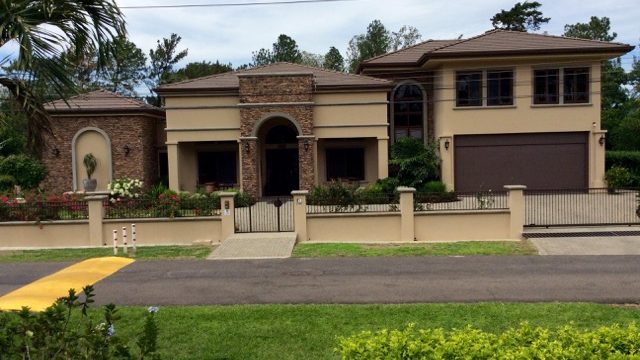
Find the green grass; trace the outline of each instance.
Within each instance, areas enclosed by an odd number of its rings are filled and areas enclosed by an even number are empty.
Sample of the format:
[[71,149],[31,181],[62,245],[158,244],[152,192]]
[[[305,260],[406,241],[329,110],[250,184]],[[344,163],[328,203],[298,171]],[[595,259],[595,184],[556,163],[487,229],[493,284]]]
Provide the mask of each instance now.
[[[459,328],[469,324],[486,331],[500,332],[525,320],[533,325],[556,328],[572,321],[579,328],[588,329],[616,323],[623,325],[640,321],[640,311],[636,308],[582,303],[574,304],[549,303],[541,304],[519,304],[481,303],[477,304],[358,305],[262,305],[238,306],[161,307],[157,317],[160,330],[159,347],[164,359],[336,359],[333,349],[337,343],[336,337],[348,335],[364,330],[377,330],[385,328],[400,328],[413,321],[420,328],[434,327]],[[146,308],[120,308],[122,318],[116,326],[121,335],[128,337],[135,334],[133,324],[142,324],[142,317]]]
[[[96,257],[113,256],[113,249],[109,247],[101,248],[85,248],[63,249],[23,250],[14,250],[0,251],[0,263],[13,262],[42,262],[46,261],[50,262],[77,261]],[[129,248],[129,256],[138,259],[199,259],[207,257],[213,249],[211,246],[197,245],[199,246],[158,246],[138,247],[134,257],[131,248]],[[119,256],[127,256],[123,254],[122,248],[119,248]]]
[[336,243],[298,244],[294,250],[293,256],[298,257],[349,257],[396,256],[460,256],[483,255],[533,255],[537,254],[536,249],[527,241],[499,242],[469,242],[436,243],[413,245],[386,245]]

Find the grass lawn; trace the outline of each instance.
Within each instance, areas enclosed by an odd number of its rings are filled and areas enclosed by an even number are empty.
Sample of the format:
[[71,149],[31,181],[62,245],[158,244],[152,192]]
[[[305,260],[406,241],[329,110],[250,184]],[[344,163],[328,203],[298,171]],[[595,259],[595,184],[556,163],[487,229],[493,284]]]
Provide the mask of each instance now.
[[[0,262],[24,262],[47,261],[77,261],[96,257],[113,256],[113,248],[109,247],[103,247],[101,248],[52,249],[38,250],[14,250],[0,251]],[[160,246],[138,247],[135,256],[136,259],[198,259],[207,257],[211,252],[213,248],[211,246],[200,245],[196,246]],[[119,256],[126,256],[119,247]],[[128,256],[134,257],[130,247]]]
[[374,244],[325,243],[311,244],[298,244],[294,250],[293,257],[337,257],[354,256],[361,257],[384,256],[440,256],[503,255],[536,255],[537,251],[533,245],[527,241],[499,242],[489,242],[471,241],[467,242],[435,243],[410,245],[401,244],[386,244],[382,245]]
[[[337,359],[332,349],[337,345],[336,337],[353,334],[362,330],[377,330],[385,328],[401,328],[412,321],[419,328],[435,327],[459,328],[469,324],[486,331],[500,332],[523,321],[536,325],[555,328],[570,322],[584,329],[617,323],[623,325],[640,321],[640,310],[636,308],[583,303],[571,304],[562,303],[522,304],[481,303],[477,304],[358,305],[272,305],[238,306],[162,307],[157,315],[160,332],[158,345],[164,359]],[[134,334],[132,323],[142,324],[142,317],[146,308],[120,308],[121,317],[116,330],[126,337]]]

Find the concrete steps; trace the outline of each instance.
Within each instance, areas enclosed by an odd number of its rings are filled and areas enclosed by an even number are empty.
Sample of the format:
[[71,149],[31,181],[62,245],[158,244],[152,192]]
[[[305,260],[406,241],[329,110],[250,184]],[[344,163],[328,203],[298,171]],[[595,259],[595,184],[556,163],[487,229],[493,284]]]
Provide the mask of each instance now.
[[207,259],[214,260],[251,259],[265,259],[286,258],[290,257],[296,242],[297,233],[293,232],[281,232],[277,233],[247,233],[233,234],[223,241],[211,254]]

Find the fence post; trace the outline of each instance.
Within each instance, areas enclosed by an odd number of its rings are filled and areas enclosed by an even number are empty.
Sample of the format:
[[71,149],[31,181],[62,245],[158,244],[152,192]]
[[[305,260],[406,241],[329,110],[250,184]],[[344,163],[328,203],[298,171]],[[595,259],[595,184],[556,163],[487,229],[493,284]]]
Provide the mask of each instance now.
[[308,190],[298,190],[290,192],[293,197],[294,226],[294,230],[297,235],[297,241],[304,241],[308,240],[307,229],[307,213],[306,198],[309,192]]
[[520,240],[522,237],[523,229],[525,221],[525,210],[524,191],[527,187],[523,185],[505,185],[504,187],[508,192],[508,206],[510,210],[510,238]]
[[104,245],[103,236],[103,227],[104,211],[103,202],[109,197],[105,195],[91,195],[84,198],[87,203],[88,209],[89,231],[89,245],[98,247]]
[[220,196],[221,212],[221,241],[225,240],[228,237],[235,233],[235,207],[234,200],[235,192],[222,192],[218,195]]
[[414,214],[414,194],[417,190],[415,188],[407,187],[398,187],[397,190],[400,195],[401,230],[400,241],[406,242],[415,241]]

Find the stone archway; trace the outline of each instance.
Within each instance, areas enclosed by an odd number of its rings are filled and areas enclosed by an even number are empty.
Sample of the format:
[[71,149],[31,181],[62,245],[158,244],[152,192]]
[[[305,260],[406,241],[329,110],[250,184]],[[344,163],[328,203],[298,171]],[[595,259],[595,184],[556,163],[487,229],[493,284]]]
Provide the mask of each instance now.
[[295,123],[288,119],[283,117],[274,117],[260,123],[256,133],[257,137],[259,153],[259,175],[262,195],[267,196],[277,196],[288,195],[294,190],[299,189],[299,159],[298,140],[299,130]]

